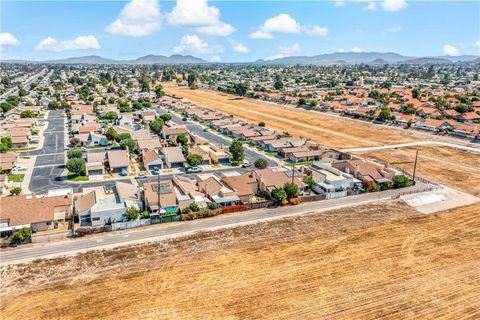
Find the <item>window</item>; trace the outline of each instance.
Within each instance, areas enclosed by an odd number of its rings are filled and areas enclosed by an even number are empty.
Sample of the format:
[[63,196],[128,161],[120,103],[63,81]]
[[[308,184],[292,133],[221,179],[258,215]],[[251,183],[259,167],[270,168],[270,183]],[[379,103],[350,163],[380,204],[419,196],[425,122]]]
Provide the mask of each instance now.
[[94,217],[93,216],[92,221],[99,221],[100,219],[100,217]]
[[51,221],[47,221],[46,224],[48,226],[52,224],[52,222]]

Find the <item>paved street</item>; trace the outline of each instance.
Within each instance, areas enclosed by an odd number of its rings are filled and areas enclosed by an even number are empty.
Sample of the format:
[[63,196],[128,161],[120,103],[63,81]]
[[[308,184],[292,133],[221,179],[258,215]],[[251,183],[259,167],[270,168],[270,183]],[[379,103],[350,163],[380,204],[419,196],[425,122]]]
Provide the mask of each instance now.
[[139,229],[126,233],[118,232],[106,234],[100,238],[92,239],[70,239],[60,242],[41,245],[35,245],[28,248],[9,249],[0,252],[1,263],[15,263],[43,257],[50,257],[81,252],[86,250],[120,246],[130,243],[167,236],[172,237],[191,232],[203,231],[221,227],[231,227],[240,224],[257,222],[262,220],[309,212],[325,210],[345,206],[363,204],[376,201],[389,199],[395,197],[404,192],[422,190],[427,186],[419,182],[416,186],[403,189],[395,189],[382,192],[372,193],[307,203],[301,205],[267,209],[261,209],[244,212],[227,214],[205,219],[164,224],[144,229]]

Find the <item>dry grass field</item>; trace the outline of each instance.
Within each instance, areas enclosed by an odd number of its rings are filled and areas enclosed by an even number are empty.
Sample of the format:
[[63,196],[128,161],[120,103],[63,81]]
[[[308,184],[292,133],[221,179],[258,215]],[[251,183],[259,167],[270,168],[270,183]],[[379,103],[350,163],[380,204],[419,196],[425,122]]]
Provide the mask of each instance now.
[[401,202],[349,208],[294,218],[282,219],[238,228],[208,232],[155,244],[88,253],[69,258],[60,258],[1,268],[1,319],[8,319],[211,319],[370,319],[374,318],[397,319],[440,319],[475,319],[480,315],[478,292],[480,285],[480,205],[467,207],[428,216],[421,215]]
[[[247,99],[241,99],[237,97],[211,91],[186,89],[167,85],[165,89],[168,93],[183,97],[200,105],[234,115],[240,118],[256,122],[265,121],[267,126],[282,131],[287,131],[294,135],[308,138],[327,146],[339,149],[353,147],[376,146],[380,145],[402,143],[417,140],[439,140],[467,145],[468,143],[449,137],[433,135],[413,130],[406,130],[376,125],[343,117],[329,115],[319,112],[314,112]],[[423,177],[458,189],[476,195],[480,195],[480,155],[446,148],[434,147],[420,147],[420,162],[418,174]],[[412,173],[415,150],[408,148],[401,150],[390,150],[379,152],[373,152],[366,155],[382,161],[393,163],[398,167]]]

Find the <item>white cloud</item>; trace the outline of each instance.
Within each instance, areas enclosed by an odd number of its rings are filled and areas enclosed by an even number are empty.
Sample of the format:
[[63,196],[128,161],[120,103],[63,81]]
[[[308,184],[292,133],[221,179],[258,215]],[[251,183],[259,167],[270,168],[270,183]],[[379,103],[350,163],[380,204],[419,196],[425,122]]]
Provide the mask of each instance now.
[[373,2],[369,2],[369,4],[363,8],[364,10],[369,11],[375,11],[377,10],[377,6],[375,2],[371,1]]
[[142,37],[150,35],[161,30],[162,18],[159,7],[158,0],[132,0],[126,4],[115,21],[106,27],[106,31],[113,34],[132,37]]
[[200,54],[210,54],[214,53],[223,52],[223,47],[219,46],[210,46],[208,43],[201,39],[196,35],[184,35],[181,39],[180,45],[172,49],[175,53],[188,52]]
[[397,11],[406,8],[408,5],[406,1],[407,0],[384,0],[382,3],[382,7],[384,11]]
[[475,46],[479,48],[480,48],[480,40],[479,40],[475,42]]
[[351,52],[359,53],[364,51],[362,49],[358,47],[355,47],[351,49]]
[[221,22],[220,23],[216,25],[199,27],[195,28],[195,31],[202,34],[213,36],[227,36],[237,30],[232,26],[228,24]]
[[210,61],[216,63],[217,63],[222,61],[221,57],[217,55],[218,56],[214,56],[210,58]]
[[327,36],[328,34],[328,29],[324,27],[321,27],[317,25],[307,25],[302,27],[302,31],[306,34],[310,36]]
[[170,25],[180,27],[195,28],[195,31],[199,33],[214,36],[227,36],[237,30],[234,27],[220,20],[220,13],[219,9],[213,6],[209,6],[207,0],[177,0],[176,4],[172,11],[167,16],[167,20]]
[[290,47],[280,46],[277,49],[276,53],[272,56],[266,59],[268,60],[272,60],[282,58],[289,56],[290,56],[296,53],[300,53],[301,51],[300,45],[297,43],[296,43]]
[[389,28],[384,31],[394,33],[398,32],[401,32],[403,30],[402,27],[391,27],[393,28]]
[[51,51],[58,52],[71,50],[100,49],[100,45],[98,41],[95,36],[91,35],[86,36],[80,36],[74,39],[75,40],[58,41],[52,37],[48,37],[39,42],[35,48],[34,47],[35,51]]
[[442,47],[443,51],[444,54],[447,55],[452,56],[456,56],[460,55],[460,53],[459,49],[449,44],[447,44]]
[[0,47],[3,46],[9,45],[11,46],[15,46],[19,45],[19,41],[17,40],[15,36],[14,37],[11,33],[5,32],[1,33],[0,34]]
[[272,39],[274,38],[272,34],[261,30],[258,30],[254,32],[249,34],[249,38],[254,39]]
[[274,39],[274,33],[278,33],[297,34],[303,33],[310,36],[326,36],[328,33],[328,29],[317,25],[306,25],[302,26],[293,18],[287,14],[283,13],[276,16],[272,17],[268,19],[255,31],[249,34],[249,37],[253,39]]
[[337,7],[341,7],[346,5],[344,4],[346,4],[344,0],[335,0],[334,5]]
[[250,51],[250,49],[244,45],[232,39],[228,39],[229,42],[232,46],[233,51],[237,52],[238,53],[249,53]]

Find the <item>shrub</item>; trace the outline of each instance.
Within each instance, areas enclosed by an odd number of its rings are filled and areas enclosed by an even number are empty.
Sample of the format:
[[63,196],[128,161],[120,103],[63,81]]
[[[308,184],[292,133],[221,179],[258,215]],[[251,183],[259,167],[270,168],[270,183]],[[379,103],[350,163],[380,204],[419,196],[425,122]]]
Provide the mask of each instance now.
[[196,203],[191,203],[189,206],[190,210],[193,212],[198,212],[200,209]]
[[10,193],[13,195],[17,195],[21,193],[22,191],[23,190],[19,187],[14,187],[10,189]]
[[31,231],[29,228],[25,227],[24,228],[14,231],[12,235],[12,239],[17,242],[23,242],[31,237]]
[[263,169],[267,167],[268,163],[266,159],[260,158],[259,158],[255,160],[254,165],[255,167],[259,169]]
[[213,210],[217,209],[218,207],[217,203],[213,202],[209,202],[207,205],[208,209]]
[[299,187],[292,183],[285,183],[283,187],[284,190],[287,196],[287,198],[294,198],[298,196],[299,194]]
[[203,162],[203,157],[197,154],[191,154],[187,156],[186,161],[189,166],[194,167],[201,165]]
[[126,211],[126,215],[128,220],[137,220],[139,218],[140,212],[138,209],[132,206],[133,207],[129,207]]
[[77,148],[76,148],[69,150],[67,153],[67,158],[70,159],[77,158],[81,158],[83,157],[83,153],[82,153],[81,149]]
[[395,188],[400,188],[407,187],[412,185],[412,182],[406,176],[402,175],[398,176],[395,176],[392,180],[394,189]]

